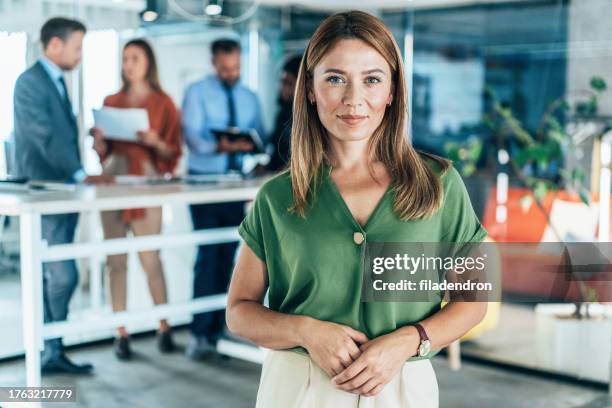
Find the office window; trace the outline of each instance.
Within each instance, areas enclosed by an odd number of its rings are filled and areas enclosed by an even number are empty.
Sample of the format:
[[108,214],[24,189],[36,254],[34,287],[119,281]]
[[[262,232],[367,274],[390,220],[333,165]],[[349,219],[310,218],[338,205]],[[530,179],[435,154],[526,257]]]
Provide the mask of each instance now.
[[15,81],[18,77],[26,68],[26,59],[27,37],[25,33],[21,32],[14,33],[0,32],[0,60],[0,94],[0,176],[4,177],[7,171],[6,166],[4,143],[13,131],[13,97]]
[[[106,96],[118,91],[120,81],[119,36],[115,30],[89,31],[85,37],[83,47],[83,62],[82,66],[83,74],[83,132],[87,132],[93,125],[93,117],[92,110],[101,107]],[[86,170],[89,174],[98,173],[101,169],[98,157],[92,148],[93,140],[89,137],[85,137],[84,159],[83,163]]]
[[414,143],[417,148],[444,155],[444,143],[451,141],[462,141],[474,134],[485,141],[492,135],[482,124],[481,117],[490,110],[483,92],[486,86],[493,90],[504,104],[508,106],[530,132],[536,129],[551,100],[563,96],[566,91],[567,61],[566,48],[568,32],[568,5],[561,1],[542,1],[527,5],[512,3],[494,5],[488,4],[417,10],[414,14],[414,52],[413,103],[412,107]]

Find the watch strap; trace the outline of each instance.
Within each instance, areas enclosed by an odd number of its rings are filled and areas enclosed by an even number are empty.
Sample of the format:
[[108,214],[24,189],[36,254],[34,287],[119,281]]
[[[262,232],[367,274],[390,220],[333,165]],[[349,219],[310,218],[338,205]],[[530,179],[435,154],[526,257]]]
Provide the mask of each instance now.
[[417,330],[419,334],[421,342],[421,343],[424,341],[429,340],[429,338],[423,326],[418,323],[414,324],[414,326]]

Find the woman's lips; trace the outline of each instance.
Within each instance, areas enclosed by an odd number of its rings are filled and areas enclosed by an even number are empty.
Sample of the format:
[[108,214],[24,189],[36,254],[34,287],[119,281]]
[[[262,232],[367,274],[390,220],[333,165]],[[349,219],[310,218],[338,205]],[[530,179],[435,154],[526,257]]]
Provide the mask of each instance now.
[[355,125],[360,123],[365,120],[368,116],[358,115],[338,115],[338,118],[342,120],[346,123],[350,125]]

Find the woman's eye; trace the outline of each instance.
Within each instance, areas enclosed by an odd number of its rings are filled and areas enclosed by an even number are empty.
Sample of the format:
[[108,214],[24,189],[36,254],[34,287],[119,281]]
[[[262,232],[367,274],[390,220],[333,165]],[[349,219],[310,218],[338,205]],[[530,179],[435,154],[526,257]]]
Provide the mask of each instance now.
[[344,82],[342,78],[338,76],[331,76],[327,78],[326,81],[332,84],[339,84]]
[[381,82],[380,78],[374,77],[369,77],[366,79],[366,83],[369,84],[376,84]]

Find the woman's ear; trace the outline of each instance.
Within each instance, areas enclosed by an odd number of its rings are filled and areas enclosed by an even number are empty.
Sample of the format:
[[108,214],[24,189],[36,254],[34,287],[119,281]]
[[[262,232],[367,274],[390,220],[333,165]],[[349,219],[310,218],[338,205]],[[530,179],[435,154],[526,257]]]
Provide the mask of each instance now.
[[395,85],[394,82],[391,86],[391,88],[387,101],[387,106],[391,106],[392,102],[393,102],[393,98],[395,91]]
[[314,93],[312,87],[312,83],[310,79],[308,79],[306,85],[308,102],[312,105],[314,104],[316,99],[315,98]]
[[316,100],[314,96],[311,92],[308,92],[308,100],[311,105],[314,105]]

